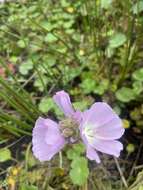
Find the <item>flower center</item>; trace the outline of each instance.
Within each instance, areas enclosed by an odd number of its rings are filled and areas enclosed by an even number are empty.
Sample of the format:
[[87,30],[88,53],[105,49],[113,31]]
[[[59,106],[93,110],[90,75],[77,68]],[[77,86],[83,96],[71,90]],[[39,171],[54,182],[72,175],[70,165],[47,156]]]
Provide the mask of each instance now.
[[60,127],[60,130],[62,134],[65,138],[72,138],[76,140],[79,138],[79,131],[78,133],[79,129],[78,128],[79,126],[76,120],[70,117],[66,118],[65,119],[60,121],[59,123]]
[[90,144],[92,144],[95,138],[95,131],[93,126],[91,125],[86,125],[84,129],[83,133],[85,136],[87,140]]

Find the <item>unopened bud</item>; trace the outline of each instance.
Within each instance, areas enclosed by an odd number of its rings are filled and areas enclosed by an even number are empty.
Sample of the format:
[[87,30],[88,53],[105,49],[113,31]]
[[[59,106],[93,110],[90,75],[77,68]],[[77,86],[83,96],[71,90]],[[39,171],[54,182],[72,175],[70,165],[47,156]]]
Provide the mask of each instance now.
[[62,135],[66,138],[71,138],[77,140],[78,138],[78,132],[79,134],[78,129],[79,131],[78,126],[78,124],[76,120],[72,118],[67,118],[59,122],[60,128]]

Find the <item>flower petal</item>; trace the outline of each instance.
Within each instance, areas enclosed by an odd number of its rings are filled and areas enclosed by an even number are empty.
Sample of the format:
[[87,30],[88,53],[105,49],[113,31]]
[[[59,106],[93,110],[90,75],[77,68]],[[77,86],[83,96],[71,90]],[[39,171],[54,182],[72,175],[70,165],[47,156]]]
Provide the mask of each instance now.
[[69,93],[67,93],[64,91],[60,91],[56,93],[57,94],[53,96],[53,98],[55,102],[60,108],[64,113],[66,116],[71,116],[74,112],[74,110],[71,103],[70,98],[68,94]]
[[81,138],[82,138],[84,145],[85,143],[86,149],[86,155],[88,159],[92,160],[96,160],[97,163],[100,163],[100,159],[95,149],[91,146],[90,145],[85,137],[86,136],[82,134],[82,129],[80,129]]
[[73,119],[74,119],[78,122],[79,126],[82,120],[82,112],[77,110],[78,111],[75,111],[73,115]]
[[125,130],[124,129],[122,125],[122,121],[121,120],[118,116],[112,109],[108,104],[102,102],[98,102],[98,103],[93,104],[91,108],[83,113],[83,117],[82,128],[87,127],[85,126],[89,125],[93,126],[96,137],[97,138],[105,140],[112,140],[120,138],[123,134]]
[[97,163],[100,163],[101,161],[95,149],[93,149],[89,144],[87,147],[86,155],[88,159],[92,160],[96,160]]
[[124,133],[125,129],[123,128],[121,119],[118,117],[114,117],[116,118],[113,118],[106,123],[100,126],[95,129],[96,137],[97,138],[105,140],[112,140],[119,139]]
[[[58,124],[57,124],[53,121],[49,119],[44,119],[40,117],[39,117],[36,122],[35,126],[33,130],[33,136],[32,140],[33,148],[32,146],[33,153],[37,159],[38,159],[41,161],[47,161],[49,160],[64,147],[65,143],[66,143],[63,137],[62,137],[58,128]],[[54,134],[54,130],[55,132],[55,137]],[[51,134],[51,138],[50,136]]]
[[107,141],[109,140],[103,140],[95,139],[92,145],[91,146],[97,150],[103,153],[104,153],[118,157],[120,156],[120,151],[123,150],[123,146],[119,141],[113,140]]
[[59,125],[55,122],[49,119],[45,119],[44,123],[45,125],[46,127],[47,125],[47,131],[45,133],[45,139],[47,144],[50,145],[54,145],[58,143],[59,143],[60,138],[62,141],[63,139],[60,132],[59,127]]
[[97,127],[103,125],[108,122],[114,118],[120,119],[119,118],[117,115],[112,109],[109,105],[103,102],[97,102],[99,103],[94,103],[89,110],[85,111],[83,118],[84,122],[83,120],[84,123],[95,124],[93,125]]

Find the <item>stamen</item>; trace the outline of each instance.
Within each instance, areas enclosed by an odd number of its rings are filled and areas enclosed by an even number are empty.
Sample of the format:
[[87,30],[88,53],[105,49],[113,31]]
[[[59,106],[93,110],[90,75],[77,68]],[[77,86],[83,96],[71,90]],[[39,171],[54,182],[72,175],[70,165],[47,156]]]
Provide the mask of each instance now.
[[83,133],[86,137],[89,143],[92,144],[95,138],[95,131],[92,129],[94,129],[93,126],[89,125],[85,126]]

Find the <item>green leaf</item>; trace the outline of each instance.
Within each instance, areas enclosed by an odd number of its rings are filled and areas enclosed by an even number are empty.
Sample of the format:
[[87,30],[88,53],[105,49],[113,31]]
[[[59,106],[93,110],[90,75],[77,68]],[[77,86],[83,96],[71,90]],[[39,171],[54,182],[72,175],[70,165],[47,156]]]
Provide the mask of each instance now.
[[132,74],[134,75],[132,75],[134,79],[139,81],[143,82],[143,68],[137,70]]
[[88,109],[86,108],[90,105],[87,100],[82,100],[84,101],[74,102],[73,105],[74,107],[77,111],[77,109],[81,111],[85,111],[83,110]]
[[83,80],[81,84],[82,85],[80,85],[83,90],[83,93],[88,94],[94,91],[96,86],[96,84],[95,80],[88,78],[84,80]]
[[46,21],[43,21],[41,24],[42,27],[48,31],[50,31],[54,28],[54,24],[53,26],[50,22]]
[[0,150],[0,162],[4,162],[10,160],[11,158],[11,153],[9,149],[7,148],[3,148],[1,149]]
[[64,22],[63,26],[66,30],[67,29],[71,28],[74,22],[72,19],[71,21],[65,22]]
[[107,9],[110,8],[113,0],[101,0],[101,8]]
[[48,69],[56,64],[56,57],[55,59],[54,55],[47,54],[49,55],[45,55],[43,58],[43,62],[45,62],[43,64],[46,69],[43,70],[45,70],[45,73],[47,73],[46,68],[47,70]]
[[48,78],[44,75],[42,76],[42,80],[41,82],[41,78],[37,78],[34,83],[34,86],[38,88],[40,90],[38,91],[42,91],[40,92],[44,91],[44,87],[43,82],[46,86],[48,82]]
[[79,154],[84,153],[85,149],[85,146],[81,143],[77,144],[76,143],[73,147],[74,151],[78,153]]
[[133,84],[133,90],[136,95],[139,95],[143,90],[143,86],[142,82],[138,81],[135,81]]
[[60,2],[62,7],[66,7],[70,5],[70,3],[65,0],[61,0]]
[[58,52],[62,54],[66,53],[67,51],[67,47],[66,46],[62,44],[58,44],[57,49]]
[[128,102],[134,99],[135,98],[135,94],[133,90],[129,88],[125,87],[123,87],[117,91],[116,94],[117,99],[123,102]]
[[94,93],[100,94],[98,95],[103,95],[106,89],[107,90],[108,89],[109,81],[106,79],[105,79],[101,80],[101,81],[98,85],[97,83],[94,91]]
[[67,152],[67,157],[69,160],[73,160],[77,157],[79,157],[79,155],[75,150],[71,149],[70,148]]
[[55,37],[52,33],[48,33],[45,38],[45,42],[47,42],[52,43],[57,41],[57,37]]
[[23,62],[20,66],[19,68],[19,72],[23,75],[27,75],[32,68],[33,70],[33,62],[30,60],[26,61],[28,62]]
[[44,113],[46,113],[51,110],[54,106],[54,102],[53,102],[52,98],[48,97],[46,97],[42,99],[39,104],[39,110]]
[[80,75],[82,71],[82,69],[83,68],[79,67],[72,68],[68,66],[65,67],[64,65],[64,70],[66,74],[65,78],[66,80],[66,82],[68,82],[72,80],[76,77]]
[[132,9],[134,14],[137,14],[143,11],[143,1],[141,1],[143,0],[139,1],[134,5]]
[[21,40],[18,41],[17,44],[20,48],[25,48],[26,46],[26,45],[25,41],[21,39]]
[[20,190],[38,190],[38,187],[32,185],[22,184],[20,188]]
[[111,48],[115,48],[119,47],[125,43],[126,42],[126,38],[125,34],[121,33],[116,33],[112,36],[111,37],[109,41],[109,47]]
[[84,145],[80,143],[80,144],[73,145],[72,149],[70,149],[67,151],[67,155],[68,159],[72,160],[78,157],[83,153],[84,153],[85,149]]
[[44,97],[46,98],[43,98],[40,102],[38,106],[40,111],[44,113],[48,113],[47,112],[52,110],[56,115],[60,117],[63,116],[63,113],[54,102],[52,98],[48,97]]
[[70,172],[70,176],[72,180],[73,184],[75,184],[80,186],[84,185],[87,181],[87,180],[89,173],[88,164],[87,160],[83,157],[78,157],[72,161],[71,166],[72,168]]
[[10,60],[12,63],[16,63],[18,59],[19,58],[15,56],[11,56],[10,59]]

